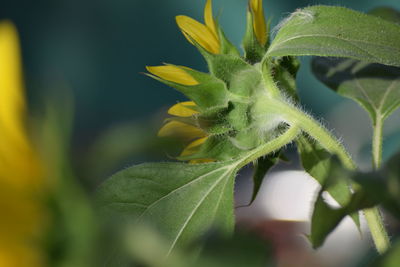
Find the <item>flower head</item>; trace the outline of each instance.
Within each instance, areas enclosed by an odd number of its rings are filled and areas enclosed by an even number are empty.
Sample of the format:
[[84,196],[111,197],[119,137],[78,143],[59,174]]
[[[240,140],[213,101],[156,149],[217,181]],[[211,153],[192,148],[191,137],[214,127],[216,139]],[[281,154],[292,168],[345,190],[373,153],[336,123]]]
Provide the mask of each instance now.
[[241,56],[237,49],[229,42],[214,20],[211,8],[211,0],[207,0],[204,13],[205,25],[185,16],[178,16],[176,19],[179,27],[190,42],[195,44],[206,60],[209,68],[209,73],[200,72],[186,67],[171,65],[147,67],[150,76],[182,92],[191,101],[186,101],[175,104],[167,111],[171,116],[159,131],[158,136],[178,136],[185,142],[186,146],[177,158],[195,163],[232,159],[264,143],[267,139],[272,137],[280,122],[275,123],[275,114],[270,115],[267,119],[274,122],[271,127],[265,128],[265,116],[260,116],[260,109],[263,113],[271,93],[264,82],[263,69],[263,64],[259,64],[267,48],[267,30],[261,0],[249,0],[248,24],[244,41],[245,56]]

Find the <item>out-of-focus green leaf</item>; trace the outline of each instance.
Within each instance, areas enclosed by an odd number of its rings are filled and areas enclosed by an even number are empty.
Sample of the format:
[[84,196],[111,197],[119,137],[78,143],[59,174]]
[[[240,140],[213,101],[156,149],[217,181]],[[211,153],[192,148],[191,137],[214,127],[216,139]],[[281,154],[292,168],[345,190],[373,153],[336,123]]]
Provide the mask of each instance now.
[[[310,141],[307,137],[303,136],[296,141],[302,165],[305,171],[311,175],[320,185],[324,185],[335,167],[335,163],[332,160],[332,155],[315,142]],[[337,179],[335,183],[326,188],[327,192],[337,201],[339,205],[343,206],[347,204],[351,198],[352,194],[348,182],[344,179]],[[351,217],[359,229],[360,225],[358,213],[351,214]],[[318,218],[315,219],[315,223],[324,223],[323,221],[319,222],[319,219],[323,219],[325,215],[318,215],[319,210],[314,211],[314,212]]]
[[[341,166],[338,160],[334,159],[331,162],[331,168],[328,176],[317,198],[312,217],[312,226],[310,239],[314,247],[318,247],[322,245],[324,241],[329,234],[340,222],[346,215],[351,214],[357,211],[375,206],[380,204],[395,217],[400,218],[400,163],[400,154],[397,154],[389,160],[387,164],[382,169],[377,172],[364,173],[358,172],[352,172],[345,169]],[[324,200],[322,195],[325,190],[329,192],[329,188],[339,182],[343,180],[356,185],[349,201],[340,208],[336,209],[329,206]]]
[[374,125],[383,121],[397,108],[400,106],[400,68],[376,64],[370,64],[354,60],[345,59],[323,58],[314,58],[312,65],[312,69],[314,73],[319,80],[342,96],[352,99],[361,105],[369,113]]
[[377,17],[365,14],[342,7],[324,6],[313,6],[299,9],[290,15],[286,20],[281,23],[280,28],[267,53],[267,56],[283,56],[292,55],[296,56],[309,55],[339,57],[343,57],[383,64],[396,66],[400,66],[400,26]]
[[103,211],[110,214],[153,224],[168,239],[168,254],[177,246],[186,245],[198,238],[213,226],[218,228],[225,232],[232,232],[234,223],[233,214],[233,184],[238,162],[233,161],[203,164],[167,163],[151,163],[134,166],[118,173],[102,184],[97,193],[98,199]]
[[[383,121],[400,105],[400,68],[376,64],[370,64],[351,59],[325,58],[317,57],[312,60],[312,69],[314,73],[319,80],[342,96],[352,99],[358,103],[369,113],[374,125],[382,125]],[[369,14],[391,22],[400,23],[400,13],[393,9],[383,7],[371,10]]]
[[333,208],[325,202],[323,195],[324,192],[330,192],[336,188],[341,184],[350,182],[352,173],[342,166],[337,158],[333,157],[330,161],[329,165],[329,169],[325,174],[325,178],[322,184],[322,187],[318,195],[315,203],[311,221],[311,233],[309,238],[314,248],[320,247],[324,242],[326,238],[336,227],[345,216],[353,214],[359,210],[371,206],[376,203],[369,203],[364,197],[365,195],[357,192],[353,194],[347,199],[347,203],[342,203],[341,208]]
[[400,24],[400,12],[392,8],[388,7],[378,7],[369,11],[368,14],[376,16],[398,24]]
[[192,266],[199,267],[219,267],[223,266],[236,267],[241,267],[245,266],[252,267],[270,267],[274,266],[272,259],[272,249],[266,242],[257,237],[253,234],[237,231],[234,236],[227,238],[219,236],[210,236],[205,242],[204,247],[198,259]]
[[46,163],[46,169],[48,178],[52,187],[52,193],[49,199],[49,205],[52,212],[50,220],[51,222],[49,229],[48,244],[49,266],[62,267],[67,267],[71,266],[82,267],[94,266],[94,262],[93,253],[95,249],[95,238],[97,234],[97,224],[95,224],[94,215],[90,201],[75,176],[71,165],[69,155],[70,141],[72,129],[73,108],[72,101],[72,96],[67,92],[61,93],[59,89],[58,94],[58,98],[53,97],[49,99],[39,133],[43,159]]

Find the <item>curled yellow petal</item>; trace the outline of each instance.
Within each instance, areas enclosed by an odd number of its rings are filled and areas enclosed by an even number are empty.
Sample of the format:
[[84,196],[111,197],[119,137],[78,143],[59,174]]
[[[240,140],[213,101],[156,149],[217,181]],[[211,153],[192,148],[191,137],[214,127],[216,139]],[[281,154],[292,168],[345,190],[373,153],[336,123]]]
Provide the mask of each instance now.
[[176,17],[176,21],[179,27],[189,42],[193,43],[192,39],[209,52],[211,53],[218,54],[220,50],[220,45],[219,41],[217,37],[214,33],[213,30],[208,27],[189,17],[180,15]]
[[218,40],[219,40],[218,36],[219,36],[214,18],[213,19],[212,8],[212,2],[211,0],[207,0],[204,11],[204,16],[205,24],[215,36],[217,39]]
[[196,127],[182,122],[176,121],[170,121],[165,124],[158,132],[158,136],[162,137],[169,136],[174,136],[178,135],[183,137],[192,139],[201,137],[205,136],[205,132],[200,129]]
[[257,39],[259,43],[263,46],[266,44],[267,40],[267,33],[266,24],[265,20],[263,7],[262,2],[262,0],[250,0],[250,7],[252,11],[253,17],[253,28]]
[[198,81],[194,79],[191,75],[182,68],[175,66],[171,65],[167,65],[165,66],[147,66],[146,69],[152,74],[161,78],[162,79],[176,83],[184,85],[190,85],[188,86],[199,85]]
[[190,117],[194,115],[194,114],[198,114],[198,111],[196,111],[196,104],[192,101],[187,101],[185,102],[181,102],[176,104],[169,109],[168,112],[171,115],[182,117]]
[[207,139],[209,137],[202,137],[204,138],[200,138],[192,142],[188,145],[187,145],[183,151],[182,151],[180,156],[187,156],[192,154],[198,151],[199,146],[204,143]]

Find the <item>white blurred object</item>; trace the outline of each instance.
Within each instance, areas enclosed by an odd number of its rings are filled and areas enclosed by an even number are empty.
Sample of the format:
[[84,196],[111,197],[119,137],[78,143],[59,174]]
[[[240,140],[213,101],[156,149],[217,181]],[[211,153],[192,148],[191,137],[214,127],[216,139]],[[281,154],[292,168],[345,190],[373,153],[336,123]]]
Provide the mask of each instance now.
[[[298,221],[309,222],[313,208],[313,204],[317,193],[320,188],[319,184],[311,177],[303,171],[295,170],[271,172],[264,180],[256,199],[250,207],[236,209],[237,220],[257,220],[266,219],[288,221]],[[347,217],[327,239],[324,245],[314,253],[328,266],[347,266],[370,246],[369,242],[369,238],[361,237],[355,225],[350,218]],[[252,189],[252,185],[250,182],[245,184],[241,184],[240,191],[236,199],[238,204],[244,204],[248,199]],[[333,206],[338,205],[328,194],[326,198],[327,203]],[[367,233],[365,229],[365,223],[362,222],[363,233]]]

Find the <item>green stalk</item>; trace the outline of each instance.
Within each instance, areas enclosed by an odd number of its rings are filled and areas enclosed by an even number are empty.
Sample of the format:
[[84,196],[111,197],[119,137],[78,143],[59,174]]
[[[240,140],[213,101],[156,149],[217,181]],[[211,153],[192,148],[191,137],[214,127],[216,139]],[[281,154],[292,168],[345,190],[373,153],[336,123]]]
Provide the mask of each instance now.
[[381,116],[377,113],[377,117],[373,127],[372,151],[372,158],[373,166],[375,170],[379,169],[381,165],[382,155],[382,134],[383,126]]
[[297,137],[300,132],[300,128],[295,125],[291,125],[282,135],[253,150],[243,159],[239,165],[239,168],[241,168],[249,163],[258,159],[258,158],[271,153],[281,148],[290,143]]
[[269,102],[270,108],[274,108],[275,110],[280,112],[287,119],[289,124],[295,124],[300,126],[302,130],[316,140],[329,152],[333,154],[336,154],[345,166],[350,169],[356,169],[356,165],[351,158],[341,143],[325,128],[319,123],[313,119],[310,115],[306,114],[298,108],[292,105],[286,103],[278,100]]
[[[378,252],[382,255],[390,246],[390,240],[384,226],[381,214],[378,207],[373,207],[375,208],[366,209],[363,211],[373,238],[376,247]],[[382,132],[383,126],[381,116],[378,114],[373,128],[372,149],[372,160],[373,167],[376,171],[381,167],[382,155]]]
[[387,251],[387,250],[390,246],[390,241],[387,233],[378,207],[372,207],[374,208],[365,209],[363,210],[365,218],[367,222],[369,228],[376,248],[379,254],[382,254]]

